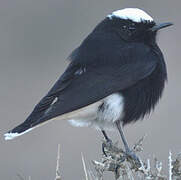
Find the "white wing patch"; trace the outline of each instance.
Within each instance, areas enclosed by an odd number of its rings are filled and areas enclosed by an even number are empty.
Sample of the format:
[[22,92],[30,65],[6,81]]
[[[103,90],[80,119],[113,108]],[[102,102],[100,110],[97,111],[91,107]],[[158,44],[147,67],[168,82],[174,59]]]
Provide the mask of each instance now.
[[54,104],[58,101],[58,97],[55,97],[55,98],[51,104],[52,105]]
[[82,68],[78,69],[75,73],[75,75],[80,75],[85,72],[86,72],[86,68]]
[[113,16],[114,18],[114,16],[119,18],[122,19],[128,19],[138,23],[144,21],[151,21],[149,22],[153,21],[153,18],[145,12],[143,10],[136,8],[126,8],[124,9],[115,11],[111,14],[106,17],[109,17],[111,20]]

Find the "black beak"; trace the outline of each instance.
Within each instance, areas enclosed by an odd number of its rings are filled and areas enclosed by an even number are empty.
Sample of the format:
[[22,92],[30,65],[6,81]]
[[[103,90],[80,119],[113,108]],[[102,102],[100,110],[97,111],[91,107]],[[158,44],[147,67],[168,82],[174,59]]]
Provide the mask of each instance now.
[[154,32],[159,30],[163,28],[169,27],[170,26],[174,24],[169,22],[167,23],[163,23],[156,25],[149,29]]

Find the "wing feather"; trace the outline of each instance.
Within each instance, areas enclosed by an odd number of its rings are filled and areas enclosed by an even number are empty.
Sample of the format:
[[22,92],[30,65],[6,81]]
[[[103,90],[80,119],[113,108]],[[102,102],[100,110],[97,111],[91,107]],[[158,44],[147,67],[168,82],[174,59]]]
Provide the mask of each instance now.
[[[110,46],[106,46],[107,42],[103,47],[96,51],[98,53],[93,55],[91,53],[95,52],[95,48],[89,47],[89,45],[82,44],[82,48],[80,47],[73,52],[72,59],[67,69],[44,98],[36,105],[33,111],[23,124],[28,128],[29,127],[33,127],[39,124],[55,117],[78,109],[98,101],[111,94],[122,90],[128,88],[133,85],[137,83],[151,74],[155,69],[157,65],[158,59],[157,55],[152,52],[148,46],[133,43],[132,45],[127,46],[123,45],[119,46],[117,42],[114,41]],[[80,68],[85,70],[81,73],[76,73]],[[114,56],[109,56],[111,52]],[[100,41],[96,43],[104,43]],[[101,47],[98,44],[97,47]],[[86,61],[83,59],[87,58]]]

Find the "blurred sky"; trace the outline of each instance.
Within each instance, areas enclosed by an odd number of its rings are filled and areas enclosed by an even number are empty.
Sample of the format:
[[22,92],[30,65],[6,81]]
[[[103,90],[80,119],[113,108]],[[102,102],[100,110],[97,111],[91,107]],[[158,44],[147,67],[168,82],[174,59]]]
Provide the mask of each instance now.
[[[24,176],[31,176],[33,180],[49,180],[54,178],[55,172],[57,148],[59,142],[61,146],[61,168],[63,176],[65,180],[83,179],[84,175],[81,160],[81,153],[82,151],[88,162],[93,159],[100,159],[102,134],[92,129],[86,128],[76,128],[72,127],[65,121],[55,121],[50,123],[12,141],[6,141],[2,138],[2,134],[25,120],[25,119],[32,110],[35,104],[43,97],[58,78],[67,65],[66,58],[105,16],[115,10],[127,7],[137,7],[145,10],[154,17],[156,22],[173,22],[174,26],[161,31],[158,37],[158,42],[164,54],[168,69],[169,82],[166,87],[163,98],[152,115],[144,120],[133,125],[129,125],[125,127],[125,133],[131,145],[146,133],[147,137],[144,144],[144,157],[151,157],[155,155],[167,165],[168,152],[170,149],[175,153],[179,152],[181,148],[180,135],[180,114],[181,100],[180,96],[181,88],[180,71],[181,23],[180,19],[181,15],[181,1],[159,0],[85,0],[0,0],[0,85],[0,113],[1,117],[0,124],[0,179],[9,180],[18,180],[17,174]],[[118,133],[109,133],[114,140],[120,140]]]

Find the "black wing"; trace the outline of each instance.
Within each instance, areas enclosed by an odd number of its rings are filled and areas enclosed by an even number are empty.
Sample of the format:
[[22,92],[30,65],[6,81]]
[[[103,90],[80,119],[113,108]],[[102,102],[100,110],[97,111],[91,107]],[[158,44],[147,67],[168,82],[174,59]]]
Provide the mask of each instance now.
[[[84,62],[84,58],[89,58],[93,56],[91,55],[89,56],[90,49],[85,53],[86,49],[76,49],[76,51],[73,55],[73,59],[65,72],[56,83],[46,96],[43,98],[23,124],[26,129],[30,128],[55,117],[78,109],[93,103],[113,93],[130,87],[151,74],[154,70],[157,64],[157,56],[147,46],[133,43],[128,46],[118,46],[115,42],[115,46],[111,46],[110,45],[111,49],[105,49],[105,54],[102,58],[102,50],[99,50],[99,55],[96,54],[96,59],[91,59]],[[16,129],[22,125],[20,125],[11,132],[18,130]],[[110,55],[110,50],[113,55],[113,56]],[[112,60],[108,58],[112,57]]]

